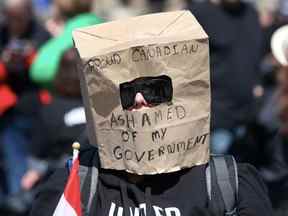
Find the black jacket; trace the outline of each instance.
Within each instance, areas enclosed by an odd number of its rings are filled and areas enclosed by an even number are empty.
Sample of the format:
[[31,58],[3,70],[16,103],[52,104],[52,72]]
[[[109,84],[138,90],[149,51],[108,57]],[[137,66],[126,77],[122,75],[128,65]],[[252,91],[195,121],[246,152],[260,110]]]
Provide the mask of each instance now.
[[[93,207],[91,215],[105,216],[120,215],[131,216],[138,215],[137,212],[146,211],[146,215],[185,216],[195,215],[193,212],[194,207],[207,208],[208,202],[205,175],[205,165],[203,165],[172,173],[149,176],[144,176],[144,179],[137,183],[133,183],[129,181],[125,172],[100,169],[97,197],[97,205]],[[238,208],[241,216],[272,216],[272,210],[265,186],[254,167],[247,164],[239,164],[239,197]],[[40,189],[35,199],[31,215],[35,215],[48,216],[52,215],[64,189],[68,175],[68,169],[62,169],[55,172],[45,184]],[[90,147],[86,148],[82,146],[82,150],[80,154],[80,164],[87,166],[92,166],[92,161],[94,154],[97,154],[97,149]]]

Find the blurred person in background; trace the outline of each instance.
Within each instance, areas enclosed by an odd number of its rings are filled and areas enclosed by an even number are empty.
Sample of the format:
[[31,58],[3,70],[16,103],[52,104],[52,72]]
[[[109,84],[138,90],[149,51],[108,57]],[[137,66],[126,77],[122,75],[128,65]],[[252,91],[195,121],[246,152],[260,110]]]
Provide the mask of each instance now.
[[[253,149],[249,148],[247,144],[246,147],[250,151],[247,151],[246,155],[250,162],[261,169],[261,172],[266,181],[270,182],[280,178],[287,173],[287,166],[283,162],[282,153],[279,146],[281,146],[280,141],[277,135],[280,126],[279,111],[277,104],[278,104],[279,90],[278,91],[279,79],[279,64],[272,53],[270,43],[272,35],[277,29],[285,24],[285,7],[284,5],[285,1],[277,0],[263,0],[257,2],[263,36],[261,53],[260,72],[260,84],[255,92],[257,108],[256,118],[253,121],[249,126],[249,143],[253,143]],[[261,155],[261,157],[255,157],[254,154]],[[276,151],[273,149],[279,149]]]
[[[256,1],[256,7],[259,13],[260,23],[263,28],[270,26],[275,20],[277,13],[279,9],[279,4],[280,0],[263,0],[259,1]],[[268,45],[270,44],[269,42]]]
[[210,37],[211,71],[212,95],[212,126],[211,149],[213,153],[227,153],[230,149],[236,138],[244,136],[245,132],[245,126],[253,116],[254,102],[253,90],[259,80],[259,68],[262,33],[257,12],[251,5],[240,0],[217,0],[191,4],[189,7]]
[[264,88],[264,93],[262,97],[262,106],[259,111],[258,122],[261,130],[253,136],[263,137],[259,143],[258,151],[261,155],[264,161],[261,165],[260,172],[267,184],[269,189],[271,199],[274,207],[277,211],[276,215],[283,216],[288,214],[288,162],[287,154],[288,154],[287,142],[288,132],[288,111],[287,107],[288,101],[288,54],[288,26],[284,25],[273,32],[270,47],[271,45],[270,53],[268,53],[265,60],[267,65],[271,66],[265,66],[266,74],[262,75],[262,85]]
[[52,17],[46,21],[46,27],[48,30],[52,35],[56,36],[62,33],[64,29],[65,23],[70,19],[80,14],[87,13],[91,12],[94,0],[53,0],[52,9]]
[[33,88],[32,84],[29,80],[28,73],[29,67],[35,57],[37,49],[46,41],[50,38],[49,33],[37,21],[33,11],[32,2],[29,0],[4,0],[4,18],[0,26],[0,40],[1,58],[1,62],[7,73],[6,81],[11,88],[17,95],[22,94],[26,90]]
[[276,65],[275,60],[272,55],[271,50],[270,43],[272,35],[277,29],[284,25],[288,23],[288,0],[263,0],[257,2],[260,17],[260,21],[263,32],[262,49],[262,59],[261,66],[260,70],[262,74],[260,75],[264,76],[268,75],[272,70],[273,72],[273,67]]
[[10,195],[17,193],[20,189],[20,182],[19,182],[26,169],[26,149],[28,135],[27,130],[31,125],[31,119],[26,116],[20,115],[15,111],[15,107],[20,99],[27,92],[34,91],[38,88],[30,82],[28,74],[29,68],[33,61],[38,49],[51,35],[37,21],[33,11],[32,2],[29,0],[5,0],[3,3],[3,18],[0,27],[0,103],[0,116],[1,120],[0,131],[0,141],[2,157],[1,158],[4,164],[5,174],[7,186],[7,194]]
[[[39,98],[34,95],[27,96],[25,102],[23,99],[22,110],[38,109],[35,123],[33,129],[33,136],[30,143],[30,149],[29,168],[21,180],[21,184],[24,191],[29,191],[44,177],[56,168],[59,167],[64,166],[70,152],[71,145],[84,131],[86,122],[84,108],[82,104],[80,89],[80,82],[79,80],[76,66],[77,54],[75,50],[70,48],[60,57],[60,62],[56,77],[53,83],[55,91],[51,94],[47,95],[47,99],[46,104],[40,103]],[[34,107],[36,103],[38,106]]]
[[59,64],[54,64],[55,59],[59,62],[59,56],[51,54],[53,51],[54,47],[53,45],[55,41],[59,41],[58,45],[64,50],[70,47],[72,47],[73,43],[71,35],[73,30],[82,22],[86,21],[85,22],[93,24],[98,24],[103,22],[103,20],[94,14],[90,12],[92,5],[92,1],[90,0],[81,1],[65,0],[55,0],[54,2],[57,7],[59,12],[59,16],[61,15],[61,20],[65,23],[63,27],[60,31],[60,28],[58,33],[54,35],[55,37],[50,40],[45,44],[40,49],[37,56],[30,69],[30,73],[29,74],[32,81],[46,88],[53,89],[52,83],[55,77]]

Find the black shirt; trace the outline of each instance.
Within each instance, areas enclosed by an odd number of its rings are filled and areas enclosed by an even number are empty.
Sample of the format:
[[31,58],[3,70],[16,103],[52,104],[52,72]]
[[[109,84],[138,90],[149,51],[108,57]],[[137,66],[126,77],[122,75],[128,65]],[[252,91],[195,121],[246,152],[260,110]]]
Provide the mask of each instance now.
[[[134,216],[146,211],[146,215],[153,216],[188,216],[193,215],[193,207],[207,208],[208,202],[208,197],[206,188],[205,171],[205,165],[203,165],[168,174],[162,174],[144,177],[144,179],[137,183],[133,183],[127,179],[125,172],[100,169],[97,197],[97,205],[91,215],[108,216]],[[258,174],[255,168],[247,164],[238,164],[239,188],[239,196],[238,207],[240,216],[268,216],[272,215],[272,208],[268,197],[266,188]],[[68,175],[68,170],[63,169],[56,172],[42,187],[36,197],[31,214],[44,216],[52,215],[63,191]],[[81,154],[80,164],[89,164],[91,160],[92,150],[88,150],[85,154]]]

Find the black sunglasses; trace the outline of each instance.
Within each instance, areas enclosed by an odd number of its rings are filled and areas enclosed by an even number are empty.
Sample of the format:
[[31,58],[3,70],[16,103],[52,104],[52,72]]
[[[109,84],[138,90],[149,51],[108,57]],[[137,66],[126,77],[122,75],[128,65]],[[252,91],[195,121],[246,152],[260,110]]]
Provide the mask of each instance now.
[[123,109],[128,109],[134,106],[135,104],[135,97],[138,92],[142,94],[149,105],[155,105],[166,102],[170,102],[172,99],[173,93],[172,82],[171,78],[165,75],[160,75],[162,76],[152,77],[141,77],[129,82],[121,83],[120,86],[120,92],[121,102]]

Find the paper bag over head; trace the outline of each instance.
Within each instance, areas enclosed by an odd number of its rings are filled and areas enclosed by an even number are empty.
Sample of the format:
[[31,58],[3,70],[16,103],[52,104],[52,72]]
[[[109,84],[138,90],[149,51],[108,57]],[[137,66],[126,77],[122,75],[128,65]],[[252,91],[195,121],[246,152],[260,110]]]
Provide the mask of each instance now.
[[[208,37],[193,15],[187,11],[170,12],[154,14],[130,18],[75,30],[73,34],[74,42],[79,54],[80,62],[79,66],[83,99],[85,106],[90,143],[98,146],[100,159],[102,168],[121,170],[138,174],[147,174],[166,173],[207,163],[209,159],[210,104],[209,46]],[[123,109],[121,103],[119,85],[124,82],[131,81],[140,77],[155,76],[166,75],[171,78],[173,89],[172,103],[165,103],[146,109],[131,111]]]

